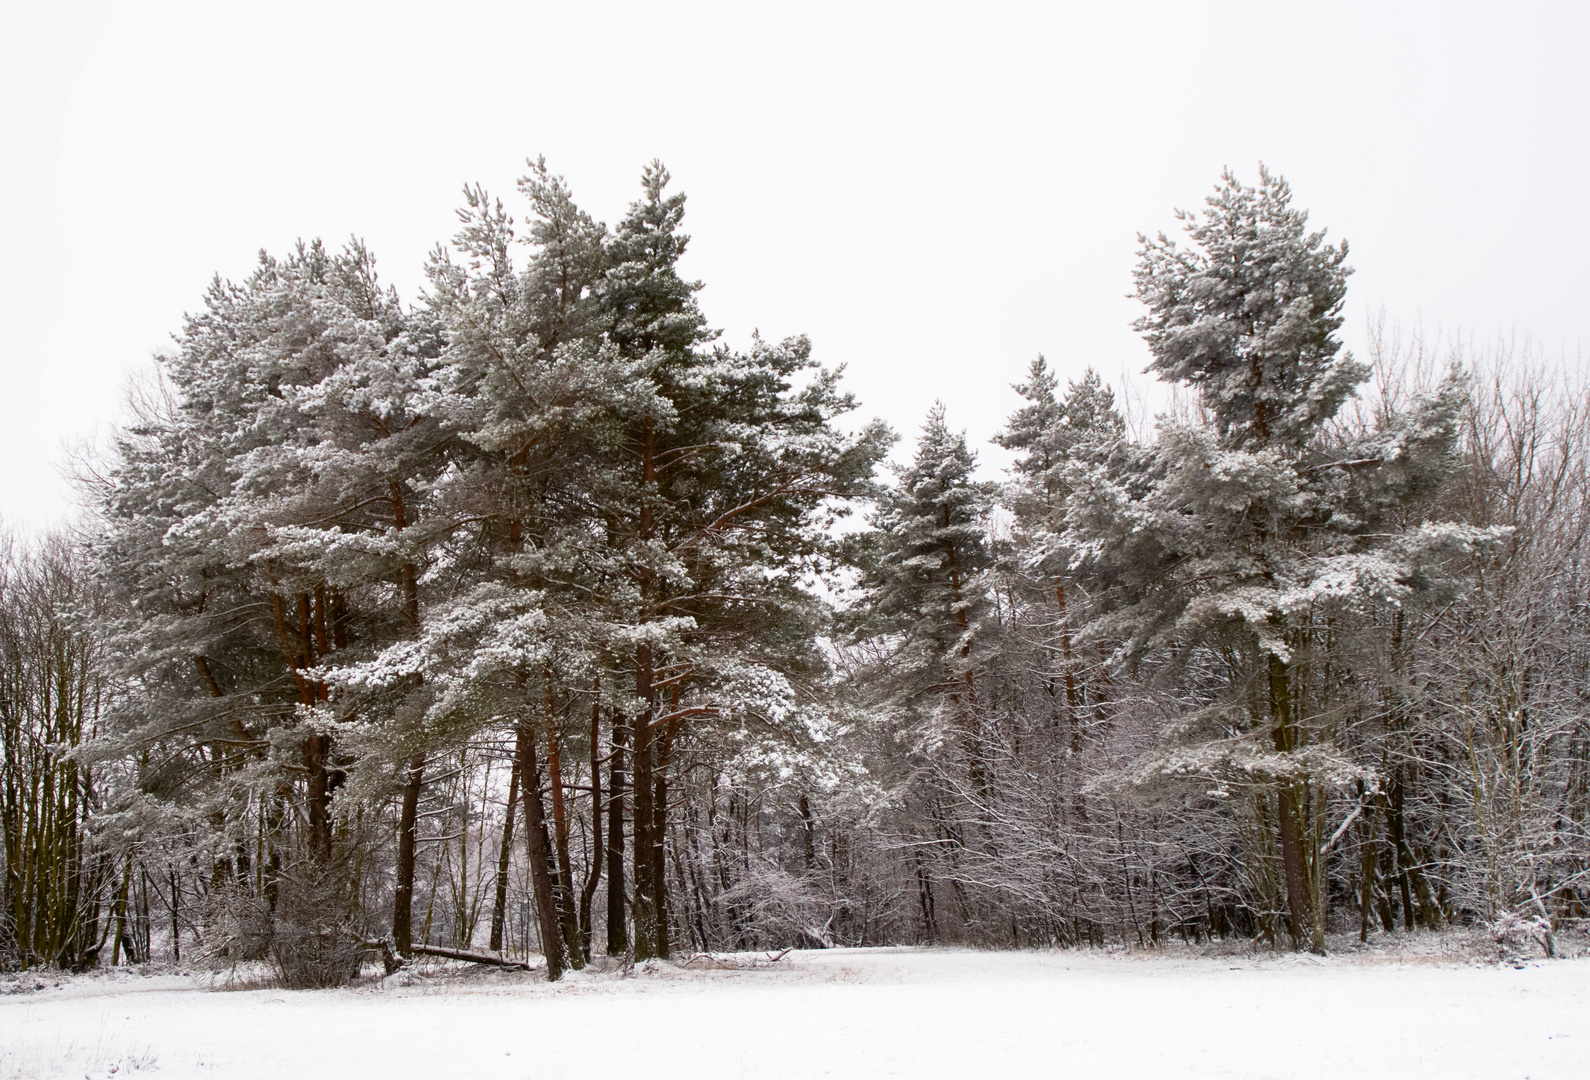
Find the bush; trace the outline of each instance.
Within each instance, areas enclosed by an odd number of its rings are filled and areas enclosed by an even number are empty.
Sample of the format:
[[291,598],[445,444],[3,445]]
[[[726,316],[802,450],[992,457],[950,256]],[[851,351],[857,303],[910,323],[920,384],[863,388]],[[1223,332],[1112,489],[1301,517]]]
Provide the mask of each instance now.
[[212,893],[208,907],[203,962],[215,969],[236,969],[238,965],[266,961],[279,985],[289,988],[321,988],[345,985],[357,974],[360,946],[349,919],[345,885],[339,874],[301,867],[298,874],[283,873],[275,882],[273,899],[231,886]]
[[207,899],[204,942],[200,954],[201,962],[214,969],[234,968],[240,964],[264,959],[270,946],[272,934],[272,916],[267,900],[234,885],[213,890]]
[[282,877],[268,953],[281,985],[290,988],[322,988],[346,985],[357,973],[361,948],[351,924],[340,878],[333,873],[306,873],[301,877]]

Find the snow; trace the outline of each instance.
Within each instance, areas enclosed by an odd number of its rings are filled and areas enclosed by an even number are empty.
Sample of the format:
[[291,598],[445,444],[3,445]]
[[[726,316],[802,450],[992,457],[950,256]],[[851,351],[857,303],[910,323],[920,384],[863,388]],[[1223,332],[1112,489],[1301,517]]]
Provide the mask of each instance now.
[[527,975],[445,965],[339,991],[211,990],[194,976],[116,974],[73,979],[38,977],[45,989],[0,997],[0,1077],[317,1078],[400,1080],[407,1077],[521,1080],[635,1073],[641,1055],[655,1056],[647,1077],[952,1077],[1009,1076],[1302,1078],[1307,1077],[1580,1078],[1590,1073],[1590,960],[1539,961],[1519,968],[1461,963],[1438,957],[1170,956],[1150,953],[1030,952],[882,949],[790,953],[773,964],[761,953],[643,967],[628,978],[613,970],[573,974],[554,987]]

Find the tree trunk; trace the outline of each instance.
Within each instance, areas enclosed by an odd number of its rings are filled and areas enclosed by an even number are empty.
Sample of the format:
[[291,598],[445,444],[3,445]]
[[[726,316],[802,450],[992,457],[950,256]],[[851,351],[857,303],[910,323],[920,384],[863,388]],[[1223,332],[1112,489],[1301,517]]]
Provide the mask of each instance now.
[[1312,921],[1309,912],[1306,876],[1303,865],[1301,832],[1297,810],[1298,796],[1295,785],[1288,781],[1280,781],[1277,792],[1278,826],[1281,844],[1288,915],[1288,929],[1295,949],[1303,949],[1309,941],[1309,932]]
[[[678,720],[669,720],[657,751],[654,775],[653,820],[651,854],[652,866],[651,870],[652,904],[656,926],[656,955],[662,958],[669,957],[669,936],[668,895],[666,872],[666,853],[668,790],[667,771]],[[673,711],[678,712],[678,689],[676,685],[674,692]]]
[[1397,872],[1398,883],[1404,913],[1405,929],[1411,931],[1417,922],[1432,930],[1439,929],[1441,920],[1439,908],[1432,898],[1428,883],[1419,867],[1419,862],[1407,841],[1404,810],[1405,794],[1402,767],[1392,769],[1389,795],[1384,804]]
[[609,769],[607,846],[608,876],[606,918],[607,952],[610,956],[625,956],[629,947],[625,907],[626,902],[624,860],[624,754],[628,727],[619,713],[615,712],[611,729],[611,756]]
[[568,839],[569,832],[561,770],[561,741],[556,720],[550,670],[545,675],[544,718],[548,743],[547,753],[550,792],[553,815],[553,839],[558,878],[556,894],[559,919],[571,967],[578,970],[585,966],[577,915]]
[[[115,919],[115,934],[111,964],[113,968],[120,963],[124,945],[128,945],[126,934],[127,908],[131,878],[131,856],[128,855],[121,885],[114,905]],[[129,949],[128,964],[134,962]]]
[[590,749],[592,851],[587,876],[580,899],[579,921],[582,946],[588,960],[592,954],[592,903],[602,873],[604,857],[602,818],[602,794],[599,741],[600,727],[600,678],[593,680],[593,700],[589,743]]
[[[1360,920],[1360,943],[1367,943],[1371,918],[1377,858],[1377,845],[1372,814],[1366,824],[1365,835],[1360,854],[1360,888],[1359,892]],[[1360,780],[1357,785],[1360,806],[1366,802],[1367,794],[1365,782]]]
[[514,969],[529,970],[529,965],[521,961],[508,960],[496,955],[479,953],[471,950],[423,945],[417,945],[414,951],[420,954],[437,956],[474,963]]
[[[1282,854],[1288,913],[1288,928],[1295,949],[1307,948],[1320,955],[1324,952],[1323,935],[1314,919],[1304,854],[1301,821],[1302,794],[1297,780],[1281,779],[1277,783],[1278,828]],[[1293,722],[1289,667],[1272,652],[1268,659],[1268,668],[1273,741],[1278,752],[1289,753],[1296,748],[1296,733]]]
[[412,956],[413,935],[412,906],[414,886],[417,816],[419,798],[422,790],[425,754],[415,754],[407,764],[400,813],[392,930],[395,950],[404,957]]
[[[653,851],[658,839],[655,834],[653,749],[654,737],[652,726],[655,715],[654,659],[650,643],[637,646],[636,663],[636,694],[645,704],[636,724],[633,748],[633,873],[634,877],[633,922],[633,953],[636,959],[646,959],[666,954],[665,928],[661,925],[655,903],[656,887],[653,877],[656,864]],[[640,540],[648,542],[654,537],[653,499],[657,480],[654,420],[648,416],[644,421],[642,458],[643,500],[640,510]],[[643,566],[640,575],[641,594],[649,599],[653,584],[651,569]]]
[[180,963],[180,932],[179,913],[180,893],[178,872],[174,866],[169,869],[171,890],[171,934],[172,956],[173,963]]
[[522,761],[520,755],[516,754],[511,765],[510,788],[507,801],[500,843],[489,947],[492,951],[501,952],[505,921],[514,824],[518,806]]
[[655,831],[653,749],[654,736],[651,726],[655,712],[655,699],[652,650],[648,643],[637,648],[636,693],[646,704],[637,720],[634,742],[633,767],[633,841],[632,858],[634,881],[633,917],[634,927],[634,956],[639,960],[665,955],[664,933],[655,904],[656,886],[654,881],[656,836]]
[[562,934],[552,881],[552,860],[540,790],[540,778],[533,745],[533,735],[527,723],[520,723],[518,730],[518,756],[520,760],[521,794],[525,810],[527,851],[537,916],[538,934],[546,960],[548,981],[556,981],[563,974],[565,963]]
[[816,869],[815,827],[807,795],[803,791],[798,798],[798,810],[802,820],[802,845],[805,870],[809,873]]
[[[422,785],[425,754],[419,751],[408,762],[401,808],[393,925],[394,946],[401,955],[410,956],[413,944],[412,902],[414,885],[417,809]],[[400,574],[401,614],[412,632],[418,630],[417,572],[413,562],[404,562]],[[394,531],[400,534],[407,526],[403,485],[395,479],[389,484]],[[324,592],[317,593],[321,615],[317,622],[317,640],[324,642],[327,636]],[[341,643],[343,618],[340,610],[333,614],[331,621]]]
[[928,944],[937,943],[937,932],[935,906],[933,894],[926,867],[926,860],[919,846],[913,853],[914,868],[919,889],[919,901],[923,923],[925,937]]
[[[329,861],[331,849],[331,827],[329,804],[332,790],[327,768],[331,747],[330,736],[315,731],[305,736],[301,749],[301,758],[306,776],[305,808],[308,825],[308,849],[313,860],[323,865]],[[305,671],[314,666],[314,641],[311,635],[311,616],[308,594],[298,594],[298,627],[289,628],[283,597],[278,593],[272,593],[273,612],[284,657],[292,674],[302,705],[314,709],[319,699],[319,687],[305,676]],[[293,647],[296,635],[298,648]]]
[[[411,628],[418,629],[419,620],[417,585],[417,567],[412,561],[405,561],[400,568],[400,590],[402,613]],[[389,484],[394,530],[400,534],[406,527],[406,506],[403,483],[395,479]]]
[[309,851],[315,861],[323,865],[330,861],[332,830],[329,806],[331,794],[330,775],[327,767],[331,741],[329,736],[322,734],[312,734],[305,739],[303,746],[303,760],[307,775],[307,789],[306,798],[309,829]]

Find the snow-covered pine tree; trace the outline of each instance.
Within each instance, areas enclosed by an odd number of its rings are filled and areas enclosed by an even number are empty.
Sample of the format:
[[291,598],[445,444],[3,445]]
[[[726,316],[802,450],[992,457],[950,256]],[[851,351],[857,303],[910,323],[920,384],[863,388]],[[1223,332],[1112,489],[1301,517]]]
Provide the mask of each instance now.
[[1066,477],[1074,462],[1098,462],[1120,452],[1125,423],[1115,405],[1114,394],[1092,367],[1087,368],[1080,382],[1070,382],[1062,399],[1055,396],[1058,382],[1041,354],[1030,366],[1027,381],[1013,387],[1027,403],[1012,414],[1005,430],[995,436],[996,444],[1019,452],[1013,482],[1006,487],[1005,497],[1015,521],[1013,541],[1001,558],[1005,576],[1037,606],[1041,598],[1053,600],[1053,618],[1041,622],[1052,659],[1047,665],[1063,682],[1067,721],[1073,752],[1080,749],[1084,711],[1096,703],[1074,644],[1074,629],[1081,615],[1075,590],[1067,591],[1068,554],[1061,539],[1069,487]]
[[949,429],[941,402],[929,411],[913,456],[873,518],[878,553],[868,580],[872,611],[899,641],[895,654],[898,670],[911,682],[903,702],[916,719],[918,738],[924,746],[950,741],[958,732],[962,750],[975,775],[980,741],[975,657],[976,637],[985,602],[978,577],[990,566],[986,519],[993,487],[974,478],[975,457],[966,444],[964,433]]
[[1451,451],[1455,401],[1450,393],[1423,401],[1397,432],[1377,432],[1360,447],[1349,446],[1327,425],[1367,373],[1336,338],[1345,291],[1346,245],[1326,245],[1323,232],[1310,233],[1283,179],[1264,170],[1255,188],[1226,173],[1203,214],[1182,214],[1193,247],[1185,249],[1165,237],[1144,242],[1137,274],[1138,294],[1150,311],[1137,324],[1153,351],[1152,371],[1198,389],[1209,424],[1162,422],[1155,442],[1115,461],[1072,463],[1064,544],[1075,572],[1107,606],[1086,628],[1093,637],[1120,642],[1117,656],[1123,663],[1166,658],[1199,704],[1172,728],[1169,748],[1141,766],[1139,777],[1193,776],[1213,784],[1206,798],[1225,799],[1233,789],[1253,791],[1259,824],[1272,831],[1280,851],[1286,927],[1296,947],[1323,950],[1321,836],[1329,789],[1367,776],[1336,748],[1328,660],[1334,617],[1377,603],[1396,603],[1419,584],[1418,565],[1436,546],[1474,542],[1464,530],[1393,520],[1390,508],[1408,493],[1396,480],[1410,459],[1429,467]]
[[[838,390],[836,375],[816,367],[804,337],[773,345],[757,339],[747,353],[716,346],[694,299],[700,285],[681,278],[683,196],[667,194],[668,172],[655,162],[642,175],[642,192],[607,244],[607,270],[596,290],[608,337],[624,361],[644,364],[649,398],[627,415],[625,459],[633,462],[627,483],[609,491],[606,517],[631,586],[611,591],[616,643],[629,640],[637,702],[633,738],[634,953],[638,957],[668,955],[665,862],[669,778],[695,732],[704,738],[708,728],[684,720],[716,716],[728,722],[747,709],[788,713],[758,701],[766,688],[782,684],[800,666],[821,666],[812,646],[811,596],[799,587],[800,578],[829,546],[821,525],[833,515],[828,504],[864,490],[888,440],[880,424],[844,436],[832,422],[854,403]],[[665,689],[671,701],[663,708],[657,694]]]
[[[468,189],[452,251],[438,250],[429,268],[431,308],[449,335],[429,411],[459,442],[448,473],[437,486],[436,500],[458,527],[447,546],[457,586],[439,634],[421,640],[422,650],[393,662],[421,666],[442,689],[427,722],[456,741],[502,727],[515,748],[511,784],[526,810],[525,836],[541,941],[553,979],[566,961],[583,964],[587,929],[579,926],[569,846],[570,816],[562,774],[565,737],[561,718],[611,664],[605,657],[604,596],[626,585],[615,581],[606,552],[609,528],[601,494],[614,485],[612,459],[620,457],[624,419],[647,395],[644,368],[602,341],[594,290],[605,265],[605,229],[577,207],[562,180],[537,161],[519,186],[533,207],[527,240],[533,251],[522,268],[513,260],[514,224],[502,205],[477,187]],[[503,822],[493,925],[500,936],[515,812],[511,807]],[[553,812],[547,815],[538,760],[545,757]]]
[[[447,706],[488,718],[544,713],[548,770],[555,770],[572,701],[599,680],[612,706],[606,849],[619,852],[623,787],[632,792],[635,956],[667,954],[667,780],[691,744],[710,745],[701,718],[717,716],[721,727],[758,702],[783,716],[779,687],[799,666],[820,667],[812,642],[813,597],[797,586],[805,570],[831,546],[822,532],[827,500],[863,490],[887,439],[876,425],[848,438],[835,430],[832,418],[851,407],[832,374],[814,367],[804,338],[774,345],[757,341],[746,354],[714,346],[693,298],[698,286],[679,277],[683,197],[666,193],[667,173],[655,163],[643,176],[643,193],[611,236],[575,207],[563,183],[538,162],[522,186],[535,208],[531,260],[521,271],[511,263],[512,224],[500,205],[472,189],[454,257],[440,252],[431,269],[435,316],[450,329],[434,410],[466,447],[436,491],[460,523],[458,569],[478,584],[442,622],[466,634],[441,642],[434,681],[451,687]],[[552,883],[572,879],[561,782],[553,780],[550,845],[557,866],[531,873]],[[626,951],[623,866],[609,861],[608,948]],[[538,628],[507,637],[471,612],[509,599]],[[570,889],[546,883],[547,905],[558,907],[571,959],[580,949],[569,933]],[[526,771],[523,785],[529,817],[538,817],[539,783]],[[581,936],[589,933],[588,905],[598,867],[588,861]],[[559,936],[543,914],[543,943]],[[621,773],[626,756],[634,764],[632,783]]]
[[[357,885],[339,871],[333,798],[353,767],[362,729],[380,713],[373,701],[333,700],[327,670],[416,630],[418,606],[410,492],[434,453],[431,431],[411,407],[437,338],[378,286],[369,254],[357,243],[334,255],[318,244],[302,245],[285,261],[264,257],[244,284],[215,283],[162,366],[162,392],[148,397],[142,418],[120,440],[118,458],[97,490],[106,527],[95,547],[113,596],[128,613],[114,638],[126,674],[137,688],[120,706],[115,738],[99,750],[133,752],[151,763],[142,785],[196,820],[213,866],[211,891],[239,890],[275,915],[287,881],[303,918],[321,919],[325,905],[350,913]],[[292,958],[293,936],[283,929],[268,936],[284,969],[306,961],[294,979],[347,978],[346,935],[325,956],[314,932]]]
[[[868,669],[875,682],[869,695],[885,718],[886,740],[908,755],[904,771],[891,779],[912,806],[901,826],[913,847],[914,872],[924,897],[931,898],[934,869],[924,849],[945,842],[946,873],[953,876],[966,860],[984,857],[984,837],[971,834],[994,797],[985,728],[988,719],[980,669],[993,631],[984,576],[992,562],[987,533],[993,486],[974,477],[976,461],[962,433],[948,427],[943,403],[935,403],[924,422],[910,463],[898,470],[896,481],[880,499],[859,548],[865,569],[863,610],[857,637],[875,639],[888,658]],[[929,940],[936,936],[935,921],[925,898],[922,917]]]
[[1017,475],[1027,480],[1026,498],[1040,497],[1040,506],[1019,506],[1034,517],[1045,518],[1062,507],[1065,499],[1064,472],[1069,461],[1080,453],[1095,455],[1109,451],[1111,444],[1122,437],[1125,424],[1115,404],[1114,393],[1091,366],[1086,369],[1081,382],[1070,381],[1063,397],[1057,398],[1058,380],[1041,354],[1030,365],[1026,381],[1013,387],[1025,403],[1012,414],[1005,429],[992,440],[998,445],[1021,453],[1014,466]]
[[[937,408],[929,417],[911,465],[903,470],[860,545],[871,553],[865,600],[851,613],[860,625],[848,659],[859,710],[870,719],[866,760],[907,811],[898,817],[899,842],[911,853],[904,870],[920,900],[920,926],[929,940],[947,933],[1046,943],[1094,936],[1100,911],[1085,881],[1096,879],[1106,821],[1089,822],[1081,789],[1100,769],[1096,754],[1083,761],[1084,731],[1104,727],[1102,680],[1073,650],[1061,547],[1066,471],[1073,459],[1099,460],[1117,451],[1123,425],[1101,380],[1090,370],[1061,397],[1047,363],[1039,357],[1017,389],[1025,401],[997,441],[1021,454],[1004,489],[975,481],[971,453]],[[938,914],[940,901],[949,900],[962,921],[958,927]]]

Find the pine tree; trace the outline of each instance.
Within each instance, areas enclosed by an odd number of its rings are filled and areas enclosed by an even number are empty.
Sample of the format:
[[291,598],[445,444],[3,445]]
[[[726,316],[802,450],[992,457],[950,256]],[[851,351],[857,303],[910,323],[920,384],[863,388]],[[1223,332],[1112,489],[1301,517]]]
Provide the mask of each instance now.
[[[118,461],[99,490],[107,530],[96,546],[114,597],[131,613],[118,630],[116,646],[139,690],[120,707],[120,743],[161,762],[143,782],[208,817],[215,888],[236,887],[276,908],[282,882],[290,880],[308,908],[349,903],[335,855],[335,796],[350,774],[360,725],[376,723],[381,710],[373,701],[333,700],[329,668],[416,631],[418,618],[415,487],[434,460],[434,432],[414,410],[437,340],[429,327],[411,323],[393,295],[379,287],[370,255],[357,243],[334,255],[315,242],[282,261],[262,256],[259,269],[241,286],[216,282],[163,365],[166,389],[122,439]],[[285,931],[274,938],[284,950],[292,936]]]
[[[465,261],[439,252],[431,270],[437,318],[451,330],[434,410],[464,447],[435,496],[475,539],[463,564],[478,590],[461,593],[450,625],[470,636],[436,644],[448,654],[435,677],[460,688],[447,700],[496,702],[492,709],[542,714],[552,799],[550,848],[557,866],[531,871],[548,879],[571,960],[585,948],[574,894],[560,763],[564,738],[584,742],[586,729],[565,733],[559,720],[594,679],[608,688],[612,719],[608,799],[609,951],[626,951],[622,799],[631,795],[634,955],[667,955],[667,784],[694,729],[710,716],[725,720],[758,696],[747,671],[812,663],[811,597],[796,584],[808,565],[825,557],[824,502],[863,488],[885,443],[878,427],[845,438],[831,424],[851,403],[812,361],[804,338],[775,345],[758,341],[745,354],[716,346],[693,297],[700,286],[679,277],[683,197],[666,193],[667,173],[656,163],[643,174],[642,195],[610,236],[575,207],[563,184],[538,162],[522,186],[534,207],[531,259],[522,270],[511,264],[512,222],[499,204],[472,188],[457,246]],[[468,611],[509,598],[543,620],[535,634],[505,641]],[[540,786],[525,772],[522,791],[534,818]],[[472,651],[489,650],[494,663],[458,665]]]
[[1347,244],[1326,245],[1324,231],[1306,232],[1307,213],[1291,207],[1290,186],[1261,165],[1259,186],[1245,187],[1228,169],[1202,215],[1178,211],[1195,249],[1183,249],[1162,234],[1152,242],[1144,237],[1135,274],[1138,296],[1150,311],[1135,324],[1153,351],[1150,369],[1166,379],[1196,387],[1226,447],[1297,450],[1315,436],[1367,376],[1367,368],[1342,352],[1338,332],[1345,298]]
[[1001,559],[1003,578],[1039,608],[1052,599],[1052,617],[1040,623],[1049,657],[1045,667],[1057,672],[1064,689],[1064,707],[1072,754],[1082,750],[1083,713],[1092,694],[1075,649],[1074,628],[1087,614],[1078,608],[1074,589],[1068,592],[1068,553],[1062,539],[1069,486],[1067,476],[1076,463],[1103,461],[1119,452],[1125,424],[1115,405],[1113,392],[1090,366],[1080,382],[1069,382],[1064,398],[1056,398],[1057,381],[1041,355],[1031,364],[1027,381],[1013,387],[1025,401],[994,441],[1001,446],[1022,452],[1004,496],[1015,519],[1016,535]]
[[[975,578],[990,565],[984,520],[992,487],[973,478],[976,462],[962,432],[953,432],[946,423],[943,404],[934,404],[922,429],[911,464],[900,472],[897,484],[873,520],[880,548],[872,578],[872,607],[901,633],[901,658],[907,668],[928,674],[929,684],[950,695],[964,712],[975,707],[975,674],[970,661],[982,603]],[[967,711],[960,722],[971,722]]]
[[[975,800],[987,798],[990,775],[984,742],[985,708],[980,698],[980,664],[989,633],[985,573],[992,563],[986,532],[992,485],[974,479],[975,459],[962,434],[947,427],[943,404],[935,404],[928,414],[911,461],[879,505],[867,543],[873,549],[865,585],[871,612],[863,633],[884,636],[889,645],[891,679],[888,696],[898,716],[899,737],[936,772],[946,770],[965,778],[966,789]],[[953,778],[935,786],[927,800],[939,803],[961,785]]]
[[[1355,449],[1325,428],[1365,373],[1335,338],[1345,286],[1345,245],[1325,246],[1322,233],[1309,233],[1284,181],[1264,171],[1256,190],[1226,174],[1203,215],[1183,215],[1197,250],[1183,251],[1164,238],[1143,245],[1137,290],[1151,311],[1138,324],[1153,350],[1153,370],[1197,388],[1212,425],[1162,424],[1157,441],[1116,461],[1072,463],[1065,543],[1072,565],[1109,607],[1087,627],[1092,636],[1121,642],[1119,658],[1140,661],[1174,649],[1183,678],[1191,670],[1189,648],[1224,656],[1230,680],[1222,691],[1207,683],[1203,708],[1181,724],[1181,744],[1146,768],[1145,775],[1206,774],[1218,791],[1244,776],[1265,777],[1271,786],[1256,793],[1260,821],[1269,821],[1280,847],[1287,930],[1296,946],[1323,950],[1322,900],[1317,787],[1367,778],[1334,747],[1324,674],[1331,616],[1377,602],[1400,602],[1417,583],[1420,541],[1387,537],[1388,510],[1409,491],[1381,489],[1402,454],[1433,463],[1451,453],[1455,399],[1448,393],[1422,403],[1411,426],[1420,433],[1411,443],[1382,432]],[[1473,538],[1433,527],[1417,535],[1467,543]]]

